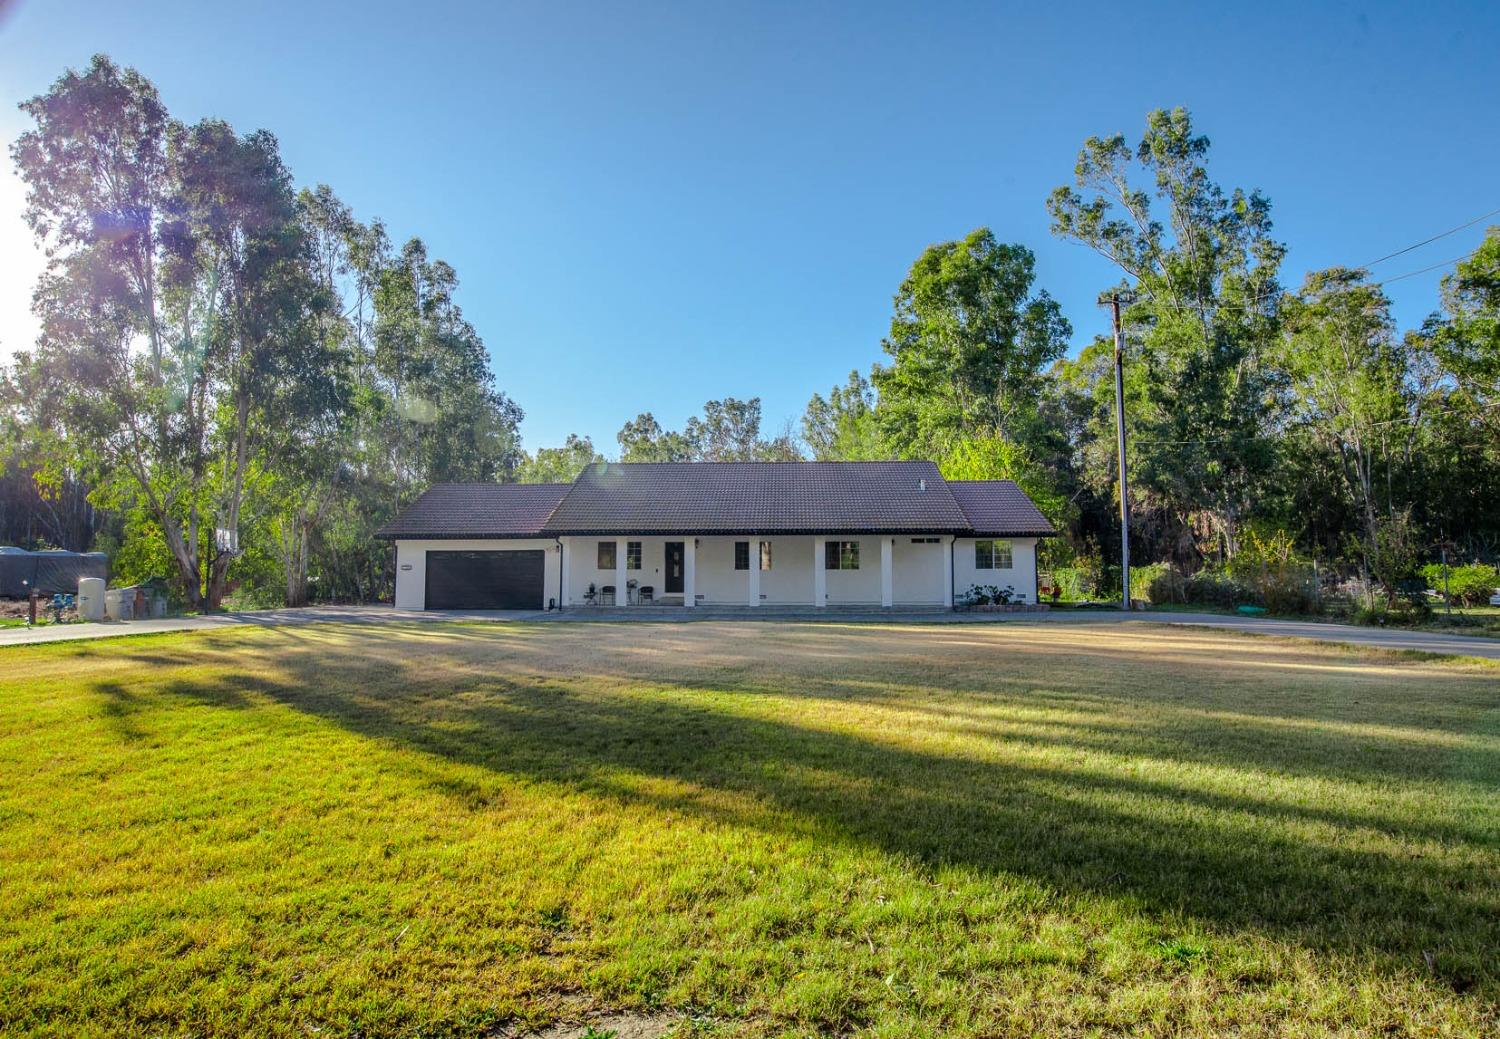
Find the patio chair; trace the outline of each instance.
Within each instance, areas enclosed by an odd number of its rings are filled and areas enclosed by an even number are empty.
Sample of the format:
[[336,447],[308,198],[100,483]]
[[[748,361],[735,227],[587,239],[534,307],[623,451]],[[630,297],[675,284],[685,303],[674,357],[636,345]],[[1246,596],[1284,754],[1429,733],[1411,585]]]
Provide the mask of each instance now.
[[654,586],[641,586],[638,595],[638,604],[649,604],[654,602]]
[[616,587],[612,585],[603,585],[600,591],[599,601],[600,605],[609,605],[611,606],[616,604]]

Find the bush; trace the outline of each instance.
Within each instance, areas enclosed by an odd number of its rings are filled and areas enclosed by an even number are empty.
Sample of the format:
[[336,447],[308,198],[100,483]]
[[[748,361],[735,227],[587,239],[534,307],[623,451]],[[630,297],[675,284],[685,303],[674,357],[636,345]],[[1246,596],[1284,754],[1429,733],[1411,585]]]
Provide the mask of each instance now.
[[1305,613],[1314,611],[1317,598],[1315,573],[1309,561],[1297,553],[1293,540],[1284,530],[1264,538],[1252,531],[1242,540],[1239,550],[1229,563],[1228,570],[1233,579],[1251,591],[1258,603],[1274,613]]
[[1388,603],[1378,599],[1357,609],[1352,616],[1356,623],[1375,626],[1403,626],[1419,624],[1431,618],[1432,610],[1424,595],[1403,595]]
[[1264,605],[1259,597],[1252,589],[1224,571],[1218,570],[1204,570],[1185,579],[1183,586],[1183,591],[1186,602],[1229,608],[1244,604]]
[[971,585],[969,589],[958,598],[958,605],[963,606],[988,605],[1009,605],[1015,600],[1016,594],[1012,586],[1007,586],[1003,588],[993,585]]
[[1078,567],[1060,567],[1052,569],[1052,578],[1055,586],[1059,588],[1064,599],[1077,601],[1089,599],[1094,596],[1094,587],[1088,583],[1086,571]]
[[1190,576],[1172,567],[1165,567],[1162,572],[1151,579],[1147,589],[1147,596],[1154,604],[1171,603],[1189,603],[1186,586]]
[[1167,563],[1153,563],[1140,566],[1132,566],[1130,573],[1131,587],[1131,598],[1146,600],[1154,603],[1171,601],[1170,598],[1158,600],[1154,595],[1159,579],[1172,571]]
[[[1450,566],[1448,570],[1447,586],[1449,595],[1453,602],[1464,605],[1481,605],[1486,603],[1496,588],[1500,588],[1500,570],[1493,566],[1479,563],[1472,563],[1459,566]],[[1421,568],[1421,575],[1429,587],[1441,592],[1444,587],[1442,564],[1430,564]]]

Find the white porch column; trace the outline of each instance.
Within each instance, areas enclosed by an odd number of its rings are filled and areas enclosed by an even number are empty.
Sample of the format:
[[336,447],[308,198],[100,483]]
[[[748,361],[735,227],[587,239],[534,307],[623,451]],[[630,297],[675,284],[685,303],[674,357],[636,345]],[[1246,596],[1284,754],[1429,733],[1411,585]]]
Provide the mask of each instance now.
[[622,607],[628,605],[628,594],[626,585],[627,577],[627,541],[622,538],[616,538],[615,588],[615,605]]
[[696,538],[689,537],[684,540],[683,582],[684,598],[684,607],[694,607],[696,603],[695,581],[696,573]]
[[815,536],[813,546],[813,570],[814,586],[813,605],[820,608],[826,606],[826,586],[825,553],[826,538],[822,536]]
[[755,607],[760,606],[760,572],[761,544],[759,540],[752,539],[749,543],[749,577],[748,606]]
[[943,606],[951,608],[953,605],[953,582],[954,568],[953,564],[956,539],[949,537],[945,546],[947,550],[944,555]]
[[558,599],[559,608],[567,608],[570,604],[569,593],[571,553],[568,539],[560,537],[560,583]]
[[888,536],[881,538],[881,607],[891,607],[893,603],[893,577],[892,573],[893,553],[893,539]]

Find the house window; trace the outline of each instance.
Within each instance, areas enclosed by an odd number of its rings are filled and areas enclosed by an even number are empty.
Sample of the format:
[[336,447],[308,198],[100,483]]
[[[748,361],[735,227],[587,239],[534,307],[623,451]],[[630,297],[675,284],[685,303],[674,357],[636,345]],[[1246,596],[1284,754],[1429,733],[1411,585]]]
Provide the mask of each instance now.
[[626,549],[626,562],[627,570],[640,570],[642,567],[642,543],[639,541],[628,541]]
[[859,570],[859,541],[827,541],[825,545],[825,570]]
[[772,551],[771,542],[763,540],[760,544],[760,570],[769,572],[772,568]]
[[614,570],[616,566],[616,543],[612,541],[599,541],[597,545],[597,568],[601,570]]
[[986,570],[991,569],[1013,569],[1012,545],[1010,541],[1002,540],[984,540],[975,542],[975,563],[976,569]]
[[749,542],[745,541],[737,541],[734,545],[734,570],[749,570]]
[[937,544],[941,542],[940,537],[915,537],[910,539],[912,544]]

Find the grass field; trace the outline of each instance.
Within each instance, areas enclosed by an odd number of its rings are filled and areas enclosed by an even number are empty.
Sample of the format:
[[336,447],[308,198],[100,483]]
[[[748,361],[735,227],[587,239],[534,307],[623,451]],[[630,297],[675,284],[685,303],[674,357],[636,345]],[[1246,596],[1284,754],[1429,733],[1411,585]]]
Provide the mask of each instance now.
[[630,1008],[679,1012],[683,1034],[935,1036],[1495,1036],[1500,1020],[1500,669],[1194,630],[1015,624],[902,627],[778,624],[549,624],[241,629],[0,650],[0,1032],[8,1036],[483,1036]]

